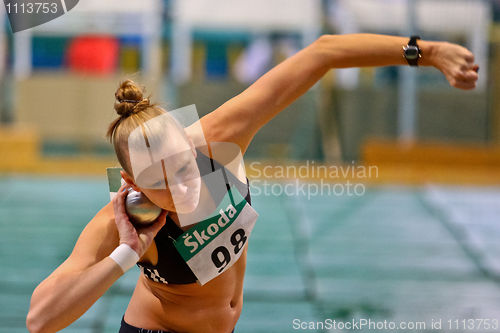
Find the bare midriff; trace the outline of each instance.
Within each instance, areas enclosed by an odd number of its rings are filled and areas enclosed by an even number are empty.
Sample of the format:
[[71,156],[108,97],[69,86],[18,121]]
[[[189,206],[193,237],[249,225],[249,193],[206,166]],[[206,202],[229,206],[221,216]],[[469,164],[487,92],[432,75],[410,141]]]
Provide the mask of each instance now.
[[184,332],[194,333],[201,332],[208,333],[215,332],[220,333],[231,332],[235,326],[241,312],[243,301],[243,283],[246,264],[246,247],[238,261],[224,273],[202,286],[196,283],[188,284],[165,284],[152,281],[141,274],[125,314],[124,319],[128,324],[145,329],[161,330],[179,333]]

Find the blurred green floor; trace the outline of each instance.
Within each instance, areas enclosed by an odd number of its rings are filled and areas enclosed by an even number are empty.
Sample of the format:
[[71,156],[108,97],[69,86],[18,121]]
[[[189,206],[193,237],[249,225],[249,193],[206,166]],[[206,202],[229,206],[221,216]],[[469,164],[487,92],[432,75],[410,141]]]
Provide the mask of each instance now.
[[[500,318],[500,188],[427,187],[423,188],[385,186],[368,189],[362,197],[317,197],[253,196],[253,204],[260,216],[249,243],[248,265],[245,280],[245,300],[243,312],[235,332],[294,332],[292,320],[319,321],[329,318],[344,321],[360,318],[382,321],[426,321],[429,332],[431,319],[458,320],[473,318]],[[1,228],[0,255],[0,332],[25,332],[25,318],[33,288],[66,258],[84,226],[109,198],[105,179],[79,178],[2,177],[0,181],[0,224]],[[135,267],[123,277],[83,316],[63,332],[87,333],[116,332],[139,273]],[[500,331],[477,329],[473,332]]]

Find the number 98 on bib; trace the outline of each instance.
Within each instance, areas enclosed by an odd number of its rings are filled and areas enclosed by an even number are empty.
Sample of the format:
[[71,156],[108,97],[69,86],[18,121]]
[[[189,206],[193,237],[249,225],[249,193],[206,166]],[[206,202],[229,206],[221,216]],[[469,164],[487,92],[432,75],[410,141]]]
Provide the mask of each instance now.
[[178,237],[174,243],[177,250],[196,276],[199,284],[203,285],[214,278],[221,274],[234,264],[240,257],[252,231],[258,216],[257,212],[251,207],[236,189],[231,188],[218,206],[218,213],[214,216],[198,223],[190,229]]

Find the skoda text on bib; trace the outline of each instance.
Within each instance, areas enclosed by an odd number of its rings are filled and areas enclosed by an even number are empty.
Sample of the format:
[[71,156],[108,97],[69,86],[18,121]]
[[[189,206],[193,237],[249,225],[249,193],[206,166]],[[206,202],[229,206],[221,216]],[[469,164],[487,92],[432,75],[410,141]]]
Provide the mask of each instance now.
[[177,238],[174,244],[176,248],[198,279],[199,284],[203,285],[214,278],[221,274],[234,264],[239,258],[254,226],[258,216],[257,212],[252,208],[236,189],[232,187],[227,193],[217,208],[218,214],[215,216],[200,222]]

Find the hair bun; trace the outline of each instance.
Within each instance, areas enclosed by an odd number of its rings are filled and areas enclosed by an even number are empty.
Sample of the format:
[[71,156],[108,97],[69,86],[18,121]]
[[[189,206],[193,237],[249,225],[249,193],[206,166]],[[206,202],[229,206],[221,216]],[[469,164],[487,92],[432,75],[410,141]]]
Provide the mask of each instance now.
[[143,89],[139,86],[132,80],[126,80],[120,83],[120,87],[116,90],[115,95],[116,100],[114,106],[115,111],[122,117],[127,117],[133,114],[141,111],[149,107],[150,103],[149,98],[143,98]]

